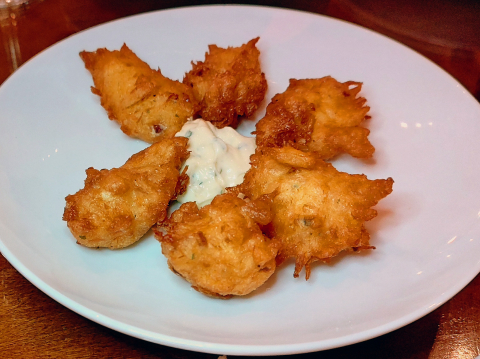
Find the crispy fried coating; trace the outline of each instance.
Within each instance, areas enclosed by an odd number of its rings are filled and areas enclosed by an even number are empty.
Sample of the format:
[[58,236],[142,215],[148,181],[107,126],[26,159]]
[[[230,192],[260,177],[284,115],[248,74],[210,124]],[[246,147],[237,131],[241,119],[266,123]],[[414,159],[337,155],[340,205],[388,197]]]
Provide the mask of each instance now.
[[86,169],[87,177],[85,181],[85,187],[73,195],[67,196],[63,218],[79,244],[89,247],[107,247],[113,249],[125,247],[139,240],[156,222],[165,219],[169,202],[183,191],[188,178],[185,173],[180,174],[179,170],[188,155],[186,138],[179,137],[171,139],[165,139],[132,156],[122,167],[109,170],[104,169],[99,171],[93,168]]
[[207,295],[224,299],[251,293],[266,281],[275,271],[275,260],[279,243],[264,236],[259,226],[268,224],[272,218],[270,208],[272,199],[268,196],[264,196],[255,201],[246,201],[232,194],[227,193],[215,197],[211,204],[199,209],[194,202],[185,203],[166,220],[156,226],[155,233],[162,246],[162,252],[167,258],[170,269],[184,278],[198,291]]
[[171,138],[179,131],[188,118],[192,117],[198,109],[193,93],[191,88],[179,82],[169,79],[162,75],[160,70],[153,70],[124,44],[120,50],[111,51],[101,48],[92,53],[84,51],[79,54],[93,78],[95,87],[92,87],[92,92],[100,96],[102,105],[108,113],[109,118],[118,122],[123,132],[131,137],[138,138],[149,143],[153,143],[165,138]]
[[267,84],[264,73],[261,71],[259,59],[260,52],[255,45],[260,38],[256,38],[239,47],[221,48],[215,45],[209,45],[209,51],[205,56],[205,62],[192,63],[192,70],[185,75],[183,82],[192,88],[196,99],[200,102],[201,108],[200,114],[203,119],[212,122],[216,127],[221,128],[228,126],[237,127],[239,116],[249,117],[255,112],[265,95],[267,88]]
[[282,246],[277,259],[277,264],[290,257],[294,257],[296,261],[294,276],[298,276],[304,266],[306,271],[306,279],[308,279],[311,271],[310,264],[317,260],[325,261],[345,250],[353,250],[373,248],[369,243],[369,233],[365,230],[364,222],[372,219],[378,214],[372,207],[392,191],[393,179],[368,180],[365,175],[352,175],[337,171],[331,164],[324,162],[315,152],[303,152],[290,147],[281,148],[263,148],[251,157],[252,167],[246,174],[243,184],[229,190],[234,193],[242,193],[251,199],[276,191],[273,204],[274,219],[268,231],[270,236],[274,236],[281,241]]
[[361,89],[362,83],[350,81],[341,84],[330,76],[318,79],[290,80],[290,84],[286,91],[276,95],[268,106],[265,117],[258,122],[256,126],[257,145],[271,147],[291,146],[300,150],[317,152],[322,159],[329,159],[341,153],[346,153],[358,158],[367,158],[372,156],[375,149],[368,140],[369,130],[359,125],[367,116],[369,110],[365,98],[357,96]]
[[301,96],[295,96],[287,90],[284,93],[275,95],[267,108],[265,116],[256,124],[256,130],[254,133],[256,136],[256,143],[258,147],[277,147],[290,146],[304,151],[308,151],[308,145],[311,141],[311,136],[313,131],[315,120],[313,112],[315,109],[314,105],[310,103]]

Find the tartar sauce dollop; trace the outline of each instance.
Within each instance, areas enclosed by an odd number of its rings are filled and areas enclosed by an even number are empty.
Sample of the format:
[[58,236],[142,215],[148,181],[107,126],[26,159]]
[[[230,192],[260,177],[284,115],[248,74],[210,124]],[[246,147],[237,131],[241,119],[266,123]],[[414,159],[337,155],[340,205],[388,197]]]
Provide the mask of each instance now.
[[201,119],[189,120],[176,135],[189,138],[188,148],[190,155],[183,167],[188,166],[187,173],[190,179],[186,192],[177,198],[178,202],[183,203],[195,201],[199,208],[210,203],[216,195],[223,193],[226,187],[234,186],[243,182],[244,175],[250,167],[249,157],[256,151],[255,138],[246,137],[241,135],[231,127],[225,127],[219,130],[209,122]]

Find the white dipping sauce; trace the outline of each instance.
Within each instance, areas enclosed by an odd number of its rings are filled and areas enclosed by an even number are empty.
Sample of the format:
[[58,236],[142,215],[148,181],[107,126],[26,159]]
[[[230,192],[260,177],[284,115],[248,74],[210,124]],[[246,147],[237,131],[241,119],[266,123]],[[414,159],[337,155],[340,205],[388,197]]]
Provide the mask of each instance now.
[[188,166],[187,173],[190,179],[186,192],[177,198],[178,202],[183,203],[195,201],[199,208],[210,203],[216,195],[223,193],[226,187],[231,187],[242,183],[245,174],[250,167],[250,157],[256,150],[255,138],[244,137],[230,127],[218,129],[209,122],[201,119],[189,120],[176,135],[189,138],[188,147],[190,155],[183,167]]

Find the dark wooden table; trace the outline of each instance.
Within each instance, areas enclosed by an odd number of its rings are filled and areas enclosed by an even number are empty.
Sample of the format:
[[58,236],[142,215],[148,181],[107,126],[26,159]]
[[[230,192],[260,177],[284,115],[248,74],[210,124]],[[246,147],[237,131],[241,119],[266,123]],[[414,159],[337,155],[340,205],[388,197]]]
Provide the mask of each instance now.
[[[145,342],[113,331],[81,317],[49,298],[26,280],[0,254],[0,358],[215,358],[219,356],[185,351]],[[476,98],[480,100],[480,3],[475,0],[442,0],[420,1],[337,0],[327,1],[283,0],[279,1],[253,1],[245,3],[294,8],[336,17],[366,26],[399,40],[433,60],[459,80]],[[372,340],[342,348],[322,352],[289,356],[289,358],[443,358],[474,358],[480,355],[480,276],[476,277],[468,286],[436,311],[405,327]],[[211,3],[206,1],[104,0],[38,0],[12,14],[0,11],[3,44],[7,44],[8,34],[19,41],[0,48],[0,84],[10,75],[14,68],[49,46],[70,35],[95,25],[132,14],[174,7]],[[11,51],[16,56],[12,62]]]

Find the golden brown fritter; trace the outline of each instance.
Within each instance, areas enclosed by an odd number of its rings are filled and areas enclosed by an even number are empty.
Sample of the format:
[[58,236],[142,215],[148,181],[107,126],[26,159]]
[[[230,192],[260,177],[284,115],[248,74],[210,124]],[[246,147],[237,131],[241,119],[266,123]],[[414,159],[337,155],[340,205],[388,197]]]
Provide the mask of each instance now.
[[340,153],[346,153],[359,158],[367,158],[372,156],[375,149],[368,140],[369,130],[360,126],[363,120],[368,117],[369,106],[365,106],[366,99],[357,96],[361,89],[362,83],[350,81],[341,84],[330,76],[318,79],[290,80],[290,84],[286,91],[276,95],[268,106],[265,117],[258,122],[256,126],[257,146],[280,147],[288,145],[301,150],[317,152],[322,159],[329,159]]
[[153,70],[125,45],[118,51],[110,51],[106,49],[99,49],[93,53],[84,51],[80,53],[86,67],[92,75],[95,87],[92,87],[92,92],[100,96],[102,105],[108,113],[109,118],[118,122],[123,132],[132,137],[141,139],[149,143],[153,143],[164,138],[171,138],[179,131],[188,118],[192,117],[198,109],[193,93],[191,88],[177,81],[171,80],[163,76],[159,70]]
[[238,116],[244,116],[249,117],[255,112],[265,95],[267,88],[267,84],[264,73],[261,71],[259,59],[260,52],[255,45],[260,38],[256,38],[239,47],[221,48],[215,45],[209,45],[209,53],[206,53],[204,62],[192,63],[192,70],[185,75],[183,82],[192,88],[195,96],[201,106],[200,114],[203,119],[212,122],[216,127],[221,128],[228,126],[236,127],[238,123]]
[[316,108],[301,96],[293,96],[288,91],[274,96],[271,102],[267,107],[266,114],[256,125],[256,130],[254,133],[256,136],[256,143],[258,147],[279,147],[290,146],[304,151],[308,151],[308,144],[310,143],[315,121],[313,112]]
[[179,170],[188,155],[186,138],[179,137],[171,139],[165,139],[134,155],[120,168],[98,170],[91,168],[86,170],[87,176],[85,183],[85,187],[73,195],[67,196],[63,218],[79,244],[89,247],[107,247],[113,249],[125,247],[139,240],[156,222],[165,219],[168,203],[185,189],[185,183],[189,181],[185,174],[180,175]]
[[297,277],[304,266],[306,270],[306,280],[310,275],[310,264],[317,260],[327,260],[345,250],[354,250],[372,248],[369,243],[369,235],[364,226],[364,222],[376,217],[377,213],[372,207],[392,191],[393,179],[368,180],[365,175],[352,175],[337,171],[331,164],[324,162],[315,152],[303,152],[290,147],[264,148],[251,157],[252,167],[246,174],[243,184],[231,189],[231,193],[242,193],[253,199],[276,191],[273,204],[274,219],[268,231],[269,236],[273,236],[281,241],[282,246],[277,259],[277,264],[290,257],[294,257],[296,261],[294,277]]
[[246,201],[232,194],[224,194],[215,197],[211,204],[199,209],[194,202],[185,203],[166,220],[155,227],[155,233],[162,246],[162,252],[167,258],[170,269],[184,278],[198,291],[210,296],[226,299],[234,295],[245,295],[252,292],[265,282],[275,271],[275,259],[278,249],[278,243],[262,235],[259,225],[267,225],[272,219],[270,208],[271,198],[264,196],[255,201]]

